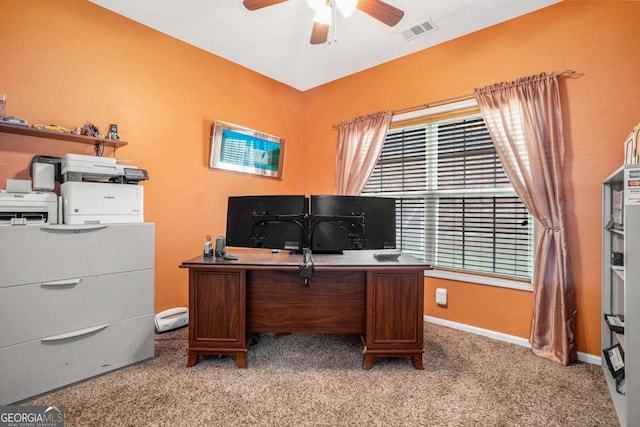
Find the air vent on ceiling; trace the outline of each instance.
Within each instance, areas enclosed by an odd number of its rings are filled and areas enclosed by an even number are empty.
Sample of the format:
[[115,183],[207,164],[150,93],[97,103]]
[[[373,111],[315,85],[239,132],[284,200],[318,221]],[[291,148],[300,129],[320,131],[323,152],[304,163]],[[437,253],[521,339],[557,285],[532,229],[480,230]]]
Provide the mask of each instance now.
[[404,36],[407,41],[423,36],[430,32],[434,31],[438,28],[431,20],[428,20],[401,30],[402,35]]

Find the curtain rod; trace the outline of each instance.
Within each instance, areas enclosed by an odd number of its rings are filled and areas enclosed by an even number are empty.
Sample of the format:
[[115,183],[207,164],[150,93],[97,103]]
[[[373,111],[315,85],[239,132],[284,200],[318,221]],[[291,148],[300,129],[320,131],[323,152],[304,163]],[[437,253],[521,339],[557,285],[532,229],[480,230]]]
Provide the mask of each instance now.
[[466,100],[471,98],[475,95],[472,93],[461,95],[427,103],[425,103],[410,107],[408,107],[396,110],[392,110],[393,115],[404,113],[411,112],[416,110],[428,108],[441,105],[443,104]]
[[[437,106],[443,104],[470,99],[474,97],[474,93],[466,94],[431,102],[417,105],[396,110],[392,110],[393,115],[410,112],[421,109]],[[577,72],[573,70],[567,70],[560,72],[553,72],[552,75],[559,77],[568,77],[573,75]],[[332,126],[332,127],[337,129],[339,127],[339,123]]]

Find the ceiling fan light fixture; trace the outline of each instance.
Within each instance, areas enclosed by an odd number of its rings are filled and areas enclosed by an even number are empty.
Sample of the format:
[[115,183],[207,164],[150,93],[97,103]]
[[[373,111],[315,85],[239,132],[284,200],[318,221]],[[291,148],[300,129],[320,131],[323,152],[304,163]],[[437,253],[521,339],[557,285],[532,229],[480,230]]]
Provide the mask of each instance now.
[[323,6],[322,6],[317,10],[315,15],[313,21],[319,24],[324,25],[330,26],[332,23],[332,10],[331,6],[328,2]]
[[335,0],[337,6],[340,11],[344,17],[349,17],[356,9],[358,2],[358,0]]

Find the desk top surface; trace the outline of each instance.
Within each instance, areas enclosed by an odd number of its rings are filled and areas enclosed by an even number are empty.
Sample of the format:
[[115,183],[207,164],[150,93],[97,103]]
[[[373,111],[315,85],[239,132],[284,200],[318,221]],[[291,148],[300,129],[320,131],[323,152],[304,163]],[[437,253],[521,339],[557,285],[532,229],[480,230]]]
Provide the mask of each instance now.
[[[289,267],[297,269],[304,258],[301,254],[292,254],[288,251],[274,252],[268,249],[256,249],[228,247],[227,254],[236,256],[238,260],[227,260],[198,256],[183,262],[180,267],[186,268],[207,267],[247,268],[251,269],[258,268]],[[340,254],[312,254],[313,268],[322,269],[359,268],[370,269],[387,269],[391,268],[424,270],[431,269],[430,265],[410,255],[402,253],[396,260],[380,260],[373,256],[378,253],[397,252],[386,250],[350,250]]]

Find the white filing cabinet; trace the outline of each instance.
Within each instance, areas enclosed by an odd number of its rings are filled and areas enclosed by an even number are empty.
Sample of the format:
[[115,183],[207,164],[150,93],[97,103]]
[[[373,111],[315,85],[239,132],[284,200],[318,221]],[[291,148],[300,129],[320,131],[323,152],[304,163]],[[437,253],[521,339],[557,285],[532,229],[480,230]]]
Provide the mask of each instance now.
[[154,356],[154,223],[127,224],[0,226],[0,349],[0,405],[11,404]]

